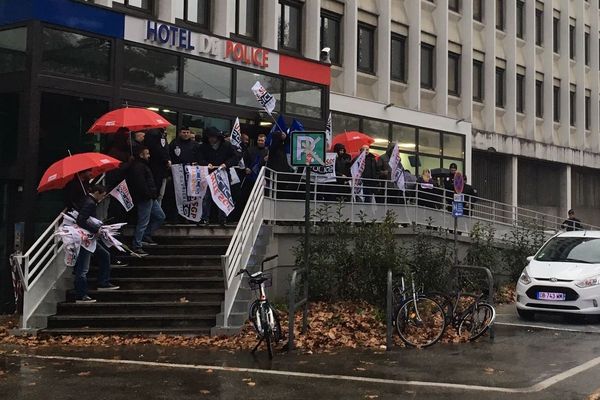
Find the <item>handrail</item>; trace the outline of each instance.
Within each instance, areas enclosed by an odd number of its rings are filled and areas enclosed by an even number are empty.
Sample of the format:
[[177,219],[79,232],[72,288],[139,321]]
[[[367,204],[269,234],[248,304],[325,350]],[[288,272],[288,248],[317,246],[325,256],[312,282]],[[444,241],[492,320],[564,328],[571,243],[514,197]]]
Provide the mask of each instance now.
[[225,284],[225,296],[223,308],[224,324],[225,329],[229,326],[229,318],[242,278],[235,276],[238,270],[245,267],[248,263],[253,245],[257,237],[264,218],[263,209],[264,192],[266,168],[263,167],[260,172],[257,178],[246,205],[226,252],[221,259]]

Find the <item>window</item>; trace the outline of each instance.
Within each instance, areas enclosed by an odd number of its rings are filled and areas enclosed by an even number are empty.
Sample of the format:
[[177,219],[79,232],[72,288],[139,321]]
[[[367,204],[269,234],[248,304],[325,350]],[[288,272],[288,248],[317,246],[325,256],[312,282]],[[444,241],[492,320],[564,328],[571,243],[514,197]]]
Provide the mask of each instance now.
[[571,126],[575,126],[576,122],[576,116],[575,112],[576,102],[576,89],[574,90],[572,89],[569,94],[570,124]]
[[435,47],[426,43],[422,43],[421,46],[421,87],[424,88],[434,90],[434,76],[435,64],[434,66],[435,58],[434,53]]
[[516,33],[517,37],[523,39],[524,37],[525,10],[525,4],[522,0],[518,0],[516,4]]
[[569,54],[571,59],[575,59],[576,53],[576,43],[575,30],[575,26],[573,25],[569,25]]
[[140,9],[149,12],[151,12],[153,7],[153,1],[151,0],[120,0],[115,1],[118,2],[122,3],[126,6]]
[[3,126],[0,130],[0,165],[12,165],[16,160],[18,156],[19,128],[19,94],[15,92],[16,93],[0,93],[0,118],[2,118]]
[[358,55],[357,66],[360,71],[373,74],[375,70],[374,59],[374,41],[375,29],[373,26],[362,24],[358,24]]
[[460,54],[450,52],[448,55],[448,94],[456,96],[460,96]]
[[279,29],[278,35],[279,39],[279,48],[299,52],[301,51],[301,44],[302,10],[302,4],[286,0],[280,0],[280,6]]
[[474,59],[473,64],[473,100],[475,101],[482,102],[484,98],[484,66],[483,62]]
[[541,80],[536,80],[535,85],[535,95],[536,107],[535,105],[536,111],[536,117],[541,118],[543,117],[543,110],[544,112],[543,103],[544,98],[543,95],[543,81]]
[[292,81],[286,81],[286,98],[285,111],[287,114],[291,114],[321,119],[323,114],[322,107],[322,88],[318,86]]
[[320,48],[322,49],[326,47],[330,47],[330,60],[333,64],[340,65],[341,63],[341,16],[339,15],[326,12],[322,12],[321,17],[321,39]]
[[505,69],[498,67],[496,67],[495,81],[496,87],[496,98],[495,102],[497,107],[504,108],[505,104]]
[[505,27],[505,7],[504,0],[496,0],[496,28],[503,31]]
[[525,75],[517,74],[516,79],[516,111],[519,113],[523,113],[525,108],[525,102],[524,104],[525,94]]
[[553,21],[553,52],[558,53],[560,49],[560,19],[554,16]]
[[585,95],[585,105],[584,103],[585,110],[585,130],[589,130],[591,126],[591,99],[589,95]]
[[553,85],[553,118],[554,122],[560,122],[560,110],[561,112],[560,103],[560,86],[555,85],[554,87]]
[[484,0],[473,0],[473,19],[480,22],[483,22],[484,10]]
[[209,29],[210,25],[210,0],[184,0],[184,20],[191,23],[197,24],[204,28]]
[[406,38],[407,37],[395,34],[392,34],[391,41],[391,79],[403,82],[406,82],[406,67],[407,63],[406,54]]
[[460,10],[460,0],[449,0],[448,2],[448,6],[450,10],[457,12],[461,11]]
[[260,0],[236,0],[236,34],[245,37],[254,41],[258,41],[259,13],[259,4]]
[[236,75],[236,104],[251,107],[258,108],[259,104],[254,95],[249,89],[254,85],[256,81],[260,81],[265,88],[276,100],[276,105],[275,109],[278,113],[281,109],[281,103],[282,83],[281,79],[272,76],[255,73],[243,70],[237,70]]
[[336,133],[341,133],[353,131],[360,131],[360,122],[359,118],[349,115],[332,112],[332,124]]
[[440,135],[438,132],[424,129],[419,129],[418,134],[418,141],[419,147],[418,151],[421,153],[425,153],[433,155],[441,155],[441,150]]
[[443,133],[443,153],[444,157],[464,158],[464,136]]
[[102,80],[109,80],[110,74],[110,64],[111,42],[106,40],[69,32],[44,27],[42,35],[43,48],[42,61],[42,71],[68,75],[74,75],[86,78]]
[[125,83],[132,85],[145,87],[176,94],[179,74],[178,65],[178,56],[165,52],[129,45],[124,45],[124,79]]
[[589,32],[585,32],[584,37],[584,51],[585,65],[589,66],[590,60],[590,34]]
[[231,102],[232,75],[231,68],[223,66],[192,59],[184,58],[183,75],[183,93],[190,96],[227,103]]
[[385,153],[387,149],[389,141],[389,131],[390,123],[382,121],[363,118],[362,121],[362,132],[364,132],[374,139],[376,140],[371,146],[371,148],[375,154],[381,155]]
[[536,9],[535,18],[535,37],[536,45],[541,46],[543,45],[544,28],[543,23],[543,11],[539,9]]
[[18,28],[0,31],[0,74],[4,73],[24,71],[26,67],[27,29],[28,28],[22,27],[23,28]]

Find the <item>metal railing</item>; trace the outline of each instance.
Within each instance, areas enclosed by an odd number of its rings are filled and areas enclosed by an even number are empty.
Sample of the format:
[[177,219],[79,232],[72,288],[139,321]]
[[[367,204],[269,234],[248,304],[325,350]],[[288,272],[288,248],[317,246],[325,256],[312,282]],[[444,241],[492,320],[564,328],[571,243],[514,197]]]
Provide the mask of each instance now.
[[[23,313],[21,323],[21,329],[31,329],[29,322],[34,312],[41,303],[47,293],[46,289],[41,291],[36,290],[39,285],[40,281],[60,253],[63,248],[63,243],[55,233],[60,226],[62,219],[62,211],[58,216],[48,227],[24,254],[16,254],[11,256],[17,264],[17,268],[23,289]],[[47,282],[42,286],[49,287],[55,284],[53,282]]]
[[254,244],[264,220],[263,209],[265,178],[265,171],[264,167],[260,172],[249,197],[247,204],[237,225],[236,229],[226,252],[221,259],[225,284],[225,297],[223,305],[224,328],[229,327],[229,318],[241,283],[242,277],[236,277],[236,274],[240,269],[245,268],[250,258]]
[[[303,315],[301,333],[305,333],[308,325],[308,285],[306,273],[307,272],[305,268],[298,268],[293,270],[290,282],[290,289],[288,303],[288,336],[287,349],[289,353],[295,349],[295,334],[294,330],[295,324],[295,313],[298,307],[303,307]],[[303,298],[297,301],[296,300],[297,277],[303,273],[305,276],[303,286]]]

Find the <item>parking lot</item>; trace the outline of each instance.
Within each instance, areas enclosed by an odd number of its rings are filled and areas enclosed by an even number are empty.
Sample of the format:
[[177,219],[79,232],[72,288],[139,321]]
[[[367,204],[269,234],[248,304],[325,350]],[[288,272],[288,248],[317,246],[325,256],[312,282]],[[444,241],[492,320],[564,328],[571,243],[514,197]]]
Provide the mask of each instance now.
[[80,399],[84,390],[86,399],[197,399],[280,398],[351,399],[374,398],[491,399],[585,399],[600,386],[600,366],[599,325],[568,325],[557,319],[524,324],[511,314],[512,306],[500,307],[495,341],[484,338],[473,344],[439,345],[423,350],[398,348],[391,352],[368,350],[350,350],[321,354],[277,354],[272,362],[260,351],[255,358],[246,352],[203,350],[145,345],[113,348],[63,348],[49,347],[29,348],[6,346],[0,347],[0,391],[2,399]]

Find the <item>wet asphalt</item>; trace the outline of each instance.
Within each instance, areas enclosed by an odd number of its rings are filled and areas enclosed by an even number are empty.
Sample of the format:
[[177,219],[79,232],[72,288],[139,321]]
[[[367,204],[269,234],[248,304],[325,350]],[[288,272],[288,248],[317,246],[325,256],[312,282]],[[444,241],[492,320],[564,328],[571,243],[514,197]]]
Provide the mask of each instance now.
[[477,343],[435,346],[424,350],[399,348],[389,352],[378,350],[350,350],[321,354],[277,354],[272,362],[262,350],[255,357],[244,351],[202,350],[151,345],[89,348],[48,347],[28,348],[3,345],[0,351],[0,399],[90,399],[179,399],[513,399],[585,399],[600,386],[600,334],[572,331],[585,325],[566,325],[555,319],[543,325],[557,329],[566,328],[570,331],[544,329],[501,324],[510,321],[510,308],[501,309],[495,339],[483,338]]

